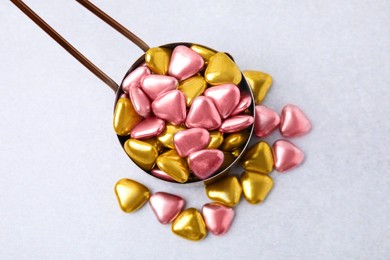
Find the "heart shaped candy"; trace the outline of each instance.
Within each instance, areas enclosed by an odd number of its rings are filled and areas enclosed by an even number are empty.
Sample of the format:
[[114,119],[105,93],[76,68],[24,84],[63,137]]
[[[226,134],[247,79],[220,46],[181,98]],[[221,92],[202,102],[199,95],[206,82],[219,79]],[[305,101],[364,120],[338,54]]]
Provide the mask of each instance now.
[[154,114],[160,118],[166,120],[174,125],[178,125],[184,122],[186,118],[186,109],[185,96],[181,91],[177,90],[172,90],[168,92],[163,94],[162,94],[155,99],[152,104],[152,109]]
[[178,82],[174,77],[168,76],[158,75],[152,74],[154,75],[150,75],[143,77],[140,83],[142,89],[148,96],[151,100],[155,100],[158,96],[169,91],[176,89],[179,83]]
[[240,100],[240,92],[237,86],[230,84],[221,85],[209,88],[204,92],[204,95],[212,100],[218,110],[220,116],[224,119],[230,116],[230,115],[234,110],[238,104]]
[[192,153],[203,149],[207,147],[210,140],[210,135],[208,131],[202,128],[193,128],[185,130],[179,132],[174,135],[174,143],[176,150],[181,157],[187,157]]
[[283,136],[288,137],[296,137],[301,136],[305,134],[311,130],[311,124],[309,120],[302,110],[297,107],[297,106],[289,104],[283,108],[280,120],[280,130]]
[[273,180],[269,175],[252,172],[244,172],[241,177],[240,181],[243,189],[244,196],[247,201],[252,204],[257,204],[263,201],[271,190],[273,186]]
[[245,129],[253,124],[254,120],[252,116],[246,115],[238,115],[227,119],[221,124],[220,129],[219,127],[220,132],[227,133],[233,133],[238,132]]
[[148,188],[141,184],[133,180],[129,179],[121,179],[116,183],[115,188],[115,193],[117,197],[120,207],[124,212],[128,213],[133,212],[137,210],[143,206],[148,199],[150,195]]
[[239,114],[243,112],[250,106],[252,102],[252,98],[250,94],[245,92],[246,93],[241,93],[240,100],[238,104],[234,110],[231,114],[230,116],[238,115]]
[[147,117],[150,113],[151,112],[151,108],[150,101],[144,92],[138,87],[131,87],[129,90],[129,95],[134,108],[139,115],[143,117]]
[[154,73],[162,75],[166,75],[168,72],[168,68],[170,60],[171,53],[172,53],[171,49],[160,47],[154,47],[146,51],[145,56],[145,61],[147,65]]
[[255,101],[256,104],[260,104],[263,100],[272,84],[272,77],[269,75],[265,73],[258,71],[244,71],[243,73],[248,83],[252,90]]
[[213,130],[219,128],[221,124],[221,119],[217,109],[213,103],[212,100],[207,97],[203,96],[198,96],[193,102],[188,113],[186,121],[186,127],[191,128],[197,127],[204,128],[208,130]]
[[279,115],[274,111],[264,106],[259,105],[255,107],[255,127],[254,129],[255,135],[262,138],[267,136],[268,135],[278,126],[280,122]]
[[125,142],[124,147],[125,151],[132,160],[141,168],[146,171],[147,171],[151,170],[154,166],[156,162],[157,157],[159,154],[156,148],[152,145],[146,142],[130,138]]
[[296,167],[302,163],[304,159],[304,155],[303,151],[302,151],[293,144],[291,142],[284,140],[279,140],[274,143],[272,148],[274,160],[275,169],[279,172],[283,172],[291,169]]
[[141,121],[143,117],[139,116],[129,98],[123,97],[121,97],[118,101],[116,105],[114,114],[113,123],[114,129],[117,134],[121,136],[125,136],[129,135],[132,129]]
[[187,182],[188,179],[190,174],[186,163],[185,159],[179,156],[175,150],[170,150],[160,155],[159,155],[156,161],[158,168],[165,172],[166,173],[176,181],[182,183]]
[[146,76],[151,74],[151,72],[149,68],[143,66],[137,68],[133,71],[123,80],[122,85],[122,89],[125,93],[129,93],[130,87],[133,86],[137,86],[139,85],[142,78]]
[[173,221],[171,229],[173,233],[183,238],[190,240],[197,241],[201,240],[205,238],[207,234],[206,226],[204,221],[200,213],[197,209],[193,208],[188,208],[181,212],[177,218]]
[[198,53],[187,47],[182,45],[178,45],[173,51],[170,61],[168,74],[178,79],[179,81],[184,80],[196,74],[202,69],[204,65],[204,61],[202,57]]
[[225,234],[228,230],[233,220],[234,216],[234,212],[233,208],[225,206],[219,203],[209,203],[204,205],[202,209],[202,214],[208,230],[215,235],[221,235]]
[[166,224],[170,223],[178,216],[185,204],[184,200],[180,197],[175,195],[163,192],[157,192],[150,197],[149,201],[149,205],[150,205],[158,220],[162,224]]
[[201,150],[190,154],[188,158],[188,166],[192,171],[194,175],[201,179],[205,179],[209,177],[214,173],[220,168],[224,161],[224,156],[223,152],[217,149],[204,149],[206,150]]
[[242,78],[241,72],[235,63],[231,60],[229,56],[222,52],[218,52],[210,58],[210,60],[205,72],[205,78],[208,83],[212,85],[219,85],[224,84],[231,83],[236,85],[239,84]]
[[233,207],[239,202],[242,192],[242,188],[236,176],[231,175],[227,175],[227,176],[221,179],[214,183],[210,184],[206,186],[206,193],[208,197],[212,200],[223,204],[227,206]]
[[274,161],[271,149],[269,145],[265,142],[258,142],[248,149],[245,154],[242,160],[242,167],[246,170],[252,172],[256,172],[266,174],[272,172]]
[[131,131],[131,137],[135,139],[146,139],[154,137],[160,134],[165,128],[165,122],[162,120],[158,118],[154,117],[150,117],[145,119],[134,127]]

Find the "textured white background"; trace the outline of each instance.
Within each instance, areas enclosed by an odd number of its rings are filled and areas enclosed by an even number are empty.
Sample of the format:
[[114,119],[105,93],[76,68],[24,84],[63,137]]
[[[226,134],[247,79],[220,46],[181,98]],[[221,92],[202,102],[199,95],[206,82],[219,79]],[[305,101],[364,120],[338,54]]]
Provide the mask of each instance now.
[[[390,194],[390,122],[390,2],[386,0],[368,1],[279,1],[111,1],[95,0],[96,4],[139,35],[152,46],[179,41],[197,42],[232,54],[242,69],[258,69],[271,73],[276,80],[264,104],[279,111],[287,102],[299,105],[311,118],[314,128],[310,135],[293,141],[307,153],[306,161],[301,167],[284,175],[274,173],[275,187],[263,205],[252,206],[242,200],[236,210],[236,218],[229,233],[223,237],[209,236],[200,243],[189,242],[172,235],[169,226],[159,225],[148,205],[134,214],[124,214],[119,210],[113,191],[114,184],[120,178],[129,177],[147,184],[154,191],[169,191],[185,196],[189,206],[200,207],[208,201],[201,186],[180,186],[157,181],[138,170],[122,151],[111,125],[114,95],[103,83],[79,64],[8,1],[0,2],[0,259],[388,259],[390,252],[389,198]],[[119,82],[133,61],[141,55],[141,51],[74,1],[27,1],[32,7],[97,65]],[[269,141],[280,137],[276,133]]]

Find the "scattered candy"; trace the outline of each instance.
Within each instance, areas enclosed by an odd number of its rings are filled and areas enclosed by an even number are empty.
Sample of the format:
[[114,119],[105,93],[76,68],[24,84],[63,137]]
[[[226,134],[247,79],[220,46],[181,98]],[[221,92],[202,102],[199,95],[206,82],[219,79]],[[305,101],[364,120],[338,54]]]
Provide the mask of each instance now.
[[117,103],[116,106],[114,114],[113,125],[115,132],[120,136],[125,136],[129,135],[134,126],[136,126],[142,119],[135,110],[129,98],[120,98]]
[[273,145],[272,149],[274,160],[275,169],[279,172],[284,172],[298,166],[302,163],[304,159],[304,155],[303,151],[302,151],[293,144],[291,142],[284,140],[277,140]]
[[186,121],[186,127],[191,128],[197,127],[204,128],[208,130],[213,130],[219,128],[221,124],[221,119],[217,109],[212,101],[208,98],[204,96],[198,96],[193,102],[188,113]]
[[219,129],[221,132],[226,133],[233,133],[241,131],[247,128],[253,124],[254,120],[255,119],[251,116],[247,115],[239,115],[232,117],[225,120],[221,125]]
[[116,183],[115,188],[115,193],[117,197],[120,208],[125,212],[128,213],[134,212],[143,206],[149,198],[150,194],[149,190],[143,185],[133,180],[127,179],[121,179]]
[[244,71],[243,73],[247,81],[253,92],[254,99],[256,104],[260,104],[263,100],[272,84],[272,77],[269,75],[265,73],[258,71]]
[[229,83],[237,85],[241,82],[242,76],[241,72],[237,66],[231,58],[224,53],[218,52],[210,58],[210,60],[205,72],[205,79],[210,85],[214,85],[229,84]]
[[247,171],[268,174],[272,171],[274,162],[273,155],[270,146],[265,142],[258,142],[247,150],[242,160],[242,167]]
[[150,197],[149,201],[149,205],[150,205],[158,220],[162,224],[167,224],[172,222],[179,214],[183,208],[185,203],[181,197],[171,194],[163,192],[157,192]]
[[168,74],[175,77],[180,81],[184,80],[198,73],[202,69],[204,65],[204,61],[202,57],[198,53],[187,47],[182,45],[178,45],[173,51],[170,61]]
[[[207,234],[206,228],[215,235],[221,235],[227,232],[234,217],[233,207],[239,202],[242,192],[248,202],[254,204],[262,202],[273,187],[273,180],[269,175],[274,167],[279,173],[300,165],[304,158],[303,152],[286,140],[276,141],[271,149],[266,142],[258,142],[246,151],[241,161],[242,167],[246,170],[239,180],[234,176],[219,176],[217,181],[207,179],[218,173],[225,173],[243,152],[243,148],[249,141],[253,124],[255,135],[262,138],[267,137],[280,123],[280,132],[287,137],[295,137],[307,133],[311,127],[310,121],[300,109],[293,105],[285,106],[280,117],[275,111],[257,104],[253,118],[252,102],[261,103],[272,84],[272,77],[266,73],[255,71],[247,71],[243,74],[253,92],[254,102],[250,90],[243,88],[241,72],[229,54],[214,51],[199,45],[186,46],[178,45],[173,50],[159,47],[149,49],[145,55],[145,64],[132,71],[122,82],[123,93],[117,103],[114,115],[114,129],[124,142],[124,149],[131,159],[141,168],[156,177],[166,181],[183,183],[196,180],[206,180],[206,194],[213,202],[204,205],[202,209],[203,219],[198,210],[191,208],[182,211],[185,203],[181,197],[160,191],[150,197],[149,203],[159,222],[163,224],[172,223],[172,232],[186,239],[197,241],[203,239]],[[116,184],[115,189],[120,206],[126,212],[132,212],[141,207],[149,198],[149,191],[145,186],[128,179],[122,179]]]
[[204,205],[202,209],[202,214],[208,231],[215,235],[222,235],[226,233],[230,227],[234,217],[234,212],[233,208],[225,206],[219,203],[209,203]]
[[202,76],[195,76],[181,82],[178,88],[181,92],[182,91],[186,98],[186,105],[190,107],[194,99],[202,94],[205,90],[207,86],[207,83]]
[[201,240],[205,238],[207,234],[206,225],[200,213],[197,209],[193,208],[188,208],[181,212],[178,217],[174,220],[171,228],[173,233],[183,238],[190,240],[197,241]]
[[128,139],[125,143],[124,145],[124,149],[127,154],[138,166],[147,171],[152,169],[154,166],[156,162],[156,160],[158,156],[158,152],[156,148],[151,144],[139,140],[133,139]]
[[138,67],[127,76],[124,80],[122,84],[122,89],[124,92],[125,93],[129,93],[130,88],[133,86],[139,86],[140,82],[142,79],[144,77],[151,74],[151,72],[149,68],[147,67]]
[[145,62],[146,64],[154,73],[162,75],[166,75],[168,72],[169,63],[171,54],[172,52],[170,49],[166,48],[158,47],[154,47],[156,48],[151,48],[145,52]]
[[153,101],[152,106],[153,113],[157,116],[175,125],[178,125],[185,122],[186,116],[186,109],[185,96],[181,91],[177,90],[173,90],[162,94]]
[[238,148],[239,148],[247,142],[249,137],[250,133],[249,131],[242,131],[242,132],[230,134],[227,136],[225,138],[220,148],[224,151],[228,151],[230,152]]
[[245,111],[252,103],[252,96],[248,93],[241,93],[240,100],[238,104],[234,110],[231,114],[230,116],[234,116],[239,114]]
[[209,143],[210,139],[210,135],[208,131],[202,128],[193,128],[185,130],[179,132],[174,135],[174,145],[177,152],[181,157],[187,157],[192,153],[203,149],[207,147]]
[[192,170],[193,174],[197,176],[200,179],[205,179],[209,177],[219,169],[223,163],[224,159],[224,155],[223,152],[217,149],[204,149],[206,150],[201,150],[190,154],[188,158],[188,167]]
[[175,150],[170,150],[160,155],[159,155],[156,162],[159,169],[160,169],[166,173],[176,181],[182,183],[186,182],[188,179],[190,174],[188,169],[187,166],[185,159],[179,156]]
[[135,139],[146,139],[158,136],[165,128],[165,122],[162,120],[158,118],[154,117],[150,117],[145,119],[136,125],[131,131],[131,137]]
[[218,111],[222,119],[224,119],[230,116],[230,114],[234,111],[240,100],[240,92],[237,86],[230,84],[226,84],[208,88],[204,93],[204,95],[212,100]]
[[284,107],[282,111],[280,122],[280,131],[284,137],[296,137],[301,136],[305,134],[311,130],[311,124],[309,120],[302,110],[297,107],[297,106],[289,104]]
[[242,193],[242,188],[236,176],[229,175],[214,183],[210,184],[206,186],[206,193],[208,197],[212,200],[223,204],[227,206],[232,207],[236,205],[239,201]]
[[269,175],[252,172],[244,172],[242,175],[240,180],[243,191],[244,196],[247,201],[252,204],[257,204],[263,201],[273,186],[273,180]]
[[278,126],[280,122],[279,115],[274,111],[264,106],[258,105],[255,108],[255,120],[254,131],[255,135],[262,138],[267,136]]
[[162,94],[176,89],[179,83],[178,82],[176,78],[169,76],[158,75],[152,74],[153,75],[149,75],[142,78],[140,85],[142,89],[152,101],[156,99],[158,96]]

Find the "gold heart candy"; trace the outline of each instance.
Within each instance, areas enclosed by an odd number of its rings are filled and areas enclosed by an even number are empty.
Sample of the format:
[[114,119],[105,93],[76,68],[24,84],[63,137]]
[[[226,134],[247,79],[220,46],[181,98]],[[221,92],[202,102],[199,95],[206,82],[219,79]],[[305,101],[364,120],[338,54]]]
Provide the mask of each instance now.
[[158,168],[169,175],[170,176],[176,181],[182,183],[186,182],[188,180],[189,176],[189,172],[185,159],[179,156],[175,150],[170,150],[158,156],[157,161]]
[[128,213],[133,212],[137,210],[143,206],[148,199],[150,195],[148,188],[141,184],[133,180],[127,179],[121,179],[116,183],[115,188],[115,193],[117,197],[120,207],[124,212]]
[[116,133],[121,136],[125,136],[129,135],[132,128],[136,125],[141,121],[142,121],[142,117],[136,112],[129,98],[120,98],[117,103],[116,106],[114,114],[113,122],[113,126]]
[[256,104],[260,104],[263,100],[272,84],[272,77],[269,75],[265,73],[258,71],[244,71],[243,73],[247,81],[253,92],[254,99]]
[[209,61],[212,56],[216,54],[215,52],[205,47],[197,45],[192,45],[190,48],[194,51],[198,53],[204,60],[206,65]]
[[222,143],[224,139],[223,136],[223,134],[217,130],[213,131],[210,131],[210,141],[208,145],[207,149],[215,149],[219,148],[219,147]]
[[231,134],[226,137],[225,138],[221,146],[221,149],[224,151],[232,151],[240,147],[246,143],[249,137],[250,133],[251,132],[246,131],[242,131],[242,132]]
[[225,53],[220,52],[211,57],[211,58],[205,72],[205,78],[207,82],[212,85],[218,85],[230,83],[237,85],[239,84],[242,78],[241,72],[238,67]]
[[273,166],[274,162],[272,152],[270,146],[265,142],[258,142],[258,143],[254,145],[247,151],[246,152],[242,160],[242,167],[247,171],[256,172],[265,174],[269,174],[273,169]]
[[145,54],[145,61],[147,65],[154,73],[162,75],[166,75],[168,72],[169,64],[172,51],[170,49],[166,48],[158,47],[153,47],[155,48],[150,48]]
[[191,106],[192,102],[195,98],[199,96],[203,93],[207,86],[206,82],[202,76],[195,76],[181,82],[177,89],[181,90],[183,92],[186,98],[186,104],[187,106]]
[[147,171],[151,170],[154,166],[158,155],[158,151],[157,150],[153,145],[146,142],[134,139],[129,139],[125,142],[124,147],[125,151],[134,162],[141,168],[146,171]]
[[209,198],[214,201],[219,202],[227,206],[234,207],[239,201],[241,196],[242,190],[241,186],[236,176],[229,175],[213,183],[206,186],[206,193]]
[[206,226],[204,221],[200,213],[197,209],[193,208],[188,208],[181,212],[177,218],[174,221],[171,228],[173,233],[183,238],[190,240],[197,241],[201,240],[205,238],[207,234]]
[[165,130],[157,137],[158,141],[164,146],[168,148],[172,149],[176,148],[174,146],[173,139],[174,135],[178,132],[187,129],[184,127],[179,125],[175,125],[168,123],[166,126]]
[[269,175],[251,172],[244,172],[241,177],[240,181],[243,189],[244,196],[248,202],[253,204],[257,204],[263,201],[273,186],[273,180]]

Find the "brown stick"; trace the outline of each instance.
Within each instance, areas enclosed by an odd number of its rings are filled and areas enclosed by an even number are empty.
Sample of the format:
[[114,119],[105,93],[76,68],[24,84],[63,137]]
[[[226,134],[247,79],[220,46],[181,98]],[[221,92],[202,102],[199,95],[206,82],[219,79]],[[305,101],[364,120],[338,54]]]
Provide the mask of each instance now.
[[94,4],[87,0],[76,0],[77,2],[93,13],[105,22],[124,36],[130,40],[145,52],[149,49],[149,47],[146,43],[133,33],[126,28],[111,17],[96,6]]
[[[31,9],[22,1],[18,0],[9,0],[14,4],[23,12],[35,23],[75,58],[94,74],[104,82],[115,92],[119,89],[118,84],[96,66],[67,41],[49,25]],[[85,3],[88,4],[86,7],[114,28],[131,40],[138,46],[145,51],[149,48],[144,42],[110,17],[96,7],[88,3]]]

